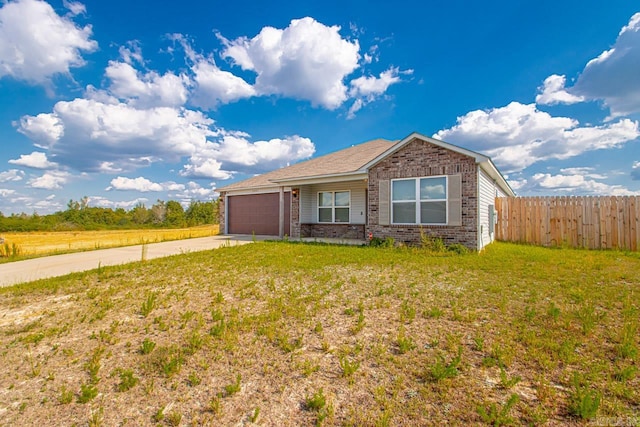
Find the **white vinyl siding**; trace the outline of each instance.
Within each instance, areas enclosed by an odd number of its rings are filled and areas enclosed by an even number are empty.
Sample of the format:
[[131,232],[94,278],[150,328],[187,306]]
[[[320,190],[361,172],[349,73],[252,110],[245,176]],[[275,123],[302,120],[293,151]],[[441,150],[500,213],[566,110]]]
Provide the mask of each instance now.
[[479,168],[479,181],[478,179],[479,193],[478,220],[478,249],[481,249],[495,239],[495,235],[490,232],[490,214],[489,210],[490,206],[495,206],[495,197],[505,197],[506,195],[483,170]]
[[323,192],[333,192],[350,191],[350,224],[365,224],[366,220],[366,183],[363,181],[346,181],[334,183],[303,186],[300,189],[300,201],[301,205],[300,218],[300,223],[319,223],[318,218],[318,193]]

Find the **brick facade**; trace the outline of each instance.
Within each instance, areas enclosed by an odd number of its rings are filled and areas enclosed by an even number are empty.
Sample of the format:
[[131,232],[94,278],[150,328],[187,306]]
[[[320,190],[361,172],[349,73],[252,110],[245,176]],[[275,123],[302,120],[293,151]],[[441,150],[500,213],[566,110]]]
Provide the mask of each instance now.
[[[441,238],[446,244],[460,243],[473,250],[477,250],[477,223],[478,201],[477,189],[478,169],[475,159],[418,139],[413,139],[398,151],[384,159],[370,169],[368,175],[368,217],[365,232],[379,238],[391,237],[397,241],[409,244],[419,244],[421,230],[428,235]],[[462,226],[441,226],[379,225],[379,181],[401,178],[422,177],[460,174],[462,178]]]
[[357,239],[364,240],[365,236],[365,224],[301,224],[301,237],[335,238],[350,239]]
[[219,196],[218,209],[219,231],[220,235],[225,233],[225,228],[226,224],[225,219],[225,200],[226,194],[225,192],[221,192]]
[[297,238],[301,237],[300,212],[300,198],[301,200],[300,188],[292,188],[292,192],[290,214],[290,233],[292,238]]

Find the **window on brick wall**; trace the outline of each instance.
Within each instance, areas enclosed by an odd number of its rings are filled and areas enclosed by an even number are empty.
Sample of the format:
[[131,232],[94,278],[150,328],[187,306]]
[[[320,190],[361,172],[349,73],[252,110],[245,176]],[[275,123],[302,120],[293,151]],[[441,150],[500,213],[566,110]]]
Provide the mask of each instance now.
[[447,225],[447,189],[448,181],[447,176],[437,176],[435,177],[423,177],[391,180],[391,217],[393,224]]
[[323,223],[348,223],[350,220],[350,191],[330,191],[328,192],[318,192],[318,222]]

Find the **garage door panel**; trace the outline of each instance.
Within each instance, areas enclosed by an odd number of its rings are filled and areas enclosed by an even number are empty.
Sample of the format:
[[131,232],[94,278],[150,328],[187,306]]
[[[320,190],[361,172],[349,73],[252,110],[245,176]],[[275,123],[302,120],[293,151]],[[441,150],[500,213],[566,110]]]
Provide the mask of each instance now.
[[[279,193],[232,196],[228,197],[228,232],[231,234],[245,234],[268,235],[277,236],[279,233]],[[285,234],[289,234],[289,214],[290,202],[289,193],[285,193]]]

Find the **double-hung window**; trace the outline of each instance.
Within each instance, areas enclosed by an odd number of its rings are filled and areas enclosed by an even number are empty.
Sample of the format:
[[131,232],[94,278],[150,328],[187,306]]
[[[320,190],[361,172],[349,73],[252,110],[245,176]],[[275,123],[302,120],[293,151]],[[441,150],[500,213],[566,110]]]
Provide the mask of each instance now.
[[348,223],[350,219],[350,191],[329,191],[327,192],[318,192],[318,222],[325,223]]
[[438,176],[436,177],[428,177],[392,180],[391,193],[392,208],[392,224],[422,224],[443,225],[447,224],[447,176]]

